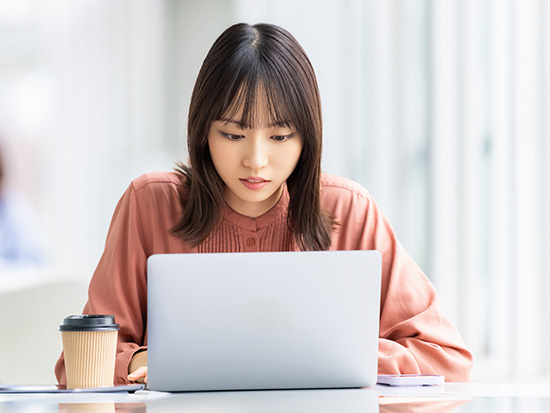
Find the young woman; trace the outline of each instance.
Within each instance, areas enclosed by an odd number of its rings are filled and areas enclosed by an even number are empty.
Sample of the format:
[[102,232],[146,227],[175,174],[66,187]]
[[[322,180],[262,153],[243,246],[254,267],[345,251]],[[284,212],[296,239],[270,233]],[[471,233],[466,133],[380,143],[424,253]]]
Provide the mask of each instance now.
[[[84,314],[114,314],[120,327],[116,364],[115,384],[147,380],[147,285],[146,259],[157,253],[179,253],[310,250],[379,250],[383,258],[379,352],[379,373],[437,373],[452,381],[463,381],[469,378],[472,359],[455,327],[443,314],[434,287],[405,251],[369,193],[359,185],[349,180],[321,173],[322,128],[320,99],[314,72],[306,54],[291,34],[278,26],[237,24],[226,30],[216,41],[207,55],[197,78],[189,109],[188,131],[189,165],[180,165],[178,172],[146,174],[133,181],[117,205],[108,234],[104,253],[92,278]],[[56,367],[58,382],[65,383],[64,361],[62,356]]]

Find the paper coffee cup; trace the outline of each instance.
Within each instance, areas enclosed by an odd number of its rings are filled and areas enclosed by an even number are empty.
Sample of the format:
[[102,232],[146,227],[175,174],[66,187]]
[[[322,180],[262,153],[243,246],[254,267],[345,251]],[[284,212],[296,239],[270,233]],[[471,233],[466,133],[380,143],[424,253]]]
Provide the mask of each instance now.
[[67,382],[67,389],[84,388],[92,388],[108,386],[114,386],[114,376],[117,339],[119,327],[116,323],[113,315],[72,315],[65,318],[59,329],[62,334],[63,347]]

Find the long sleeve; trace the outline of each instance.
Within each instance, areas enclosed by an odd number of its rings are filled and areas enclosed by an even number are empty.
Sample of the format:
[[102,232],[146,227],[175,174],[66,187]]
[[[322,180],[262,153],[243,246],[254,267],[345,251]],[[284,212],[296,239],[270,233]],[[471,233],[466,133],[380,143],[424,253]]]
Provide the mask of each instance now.
[[444,375],[447,381],[468,381],[473,359],[456,328],[444,314],[435,288],[399,242],[387,219],[383,216],[371,195],[363,188],[353,182],[334,177],[325,177],[324,196],[325,203],[337,222],[332,249],[375,249],[382,253],[382,268],[379,343],[379,374],[394,374],[417,373]]
[[438,296],[433,286],[399,244],[396,251],[397,258],[392,262],[389,279],[383,279],[379,347],[379,374],[416,373],[444,375],[447,381],[469,381],[472,358],[455,327],[443,313]]
[[[83,311],[84,314],[114,314],[116,320],[120,327],[117,349],[114,384],[122,384],[127,382],[128,368],[129,361],[134,353],[142,346],[146,344],[145,340],[146,334],[146,301],[147,297],[146,276],[146,254],[144,250],[144,235],[140,217],[140,212],[133,185],[131,185],[118,203],[109,229],[104,252],[94,273],[89,287],[88,300]],[[65,385],[66,379],[63,355],[56,364],[55,372],[59,383]]]
[[379,374],[406,373],[443,374],[447,381],[468,381],[472,358],[454,325],[444,316],[436,290],[399,243],[391,242],[383,255],[394,255],[394,260],[387,259],[386,269],[390,276],[383,280],[380,326],[379,358]]

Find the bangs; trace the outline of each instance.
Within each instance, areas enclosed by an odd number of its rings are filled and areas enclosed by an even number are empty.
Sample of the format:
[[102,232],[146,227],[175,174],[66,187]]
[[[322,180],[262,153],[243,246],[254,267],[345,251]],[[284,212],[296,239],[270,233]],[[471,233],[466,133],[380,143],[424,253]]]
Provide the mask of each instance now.
[[287,127],[294,126],[300,130],[299,119],[304,119],[305,115],[300,109],[297,99],[293,99],[293,84],[291,79],[282,79],[268,75],[267,76],[254,73],[241,81],[239,85],[233,88],[228,88],[226,98],[221,100],[230,103],[224,108],[218,120],[228,123],[235,123],[242,129],[255,129],[261,127]]

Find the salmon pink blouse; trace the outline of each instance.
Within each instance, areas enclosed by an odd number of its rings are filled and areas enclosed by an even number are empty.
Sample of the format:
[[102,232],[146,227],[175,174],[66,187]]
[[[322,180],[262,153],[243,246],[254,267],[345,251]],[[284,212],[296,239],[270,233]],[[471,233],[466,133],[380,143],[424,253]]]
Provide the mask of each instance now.
[[[298,249],[287,225],[287,211],[289,196],[286,187],[280,200],[270,211],[255,219],[243,216],[224,205],[222,223],[212,235],[196,248],[192,248],[185,242],[168,234],[169,229],[175,226],[182,214],[181,196],[186,194],[185,177],[175,172],[145,174],[133,181],[118,203],[108,233],[104,252],[91,280],[88,301],[83,310],[83,314],[113,314],[120,325],[115,372],[115,384],[127,383],[129,361],[135,352],[147,347],[147,277],[146,260],[151,254],[165,253],[284,251]],[[378,374],[419,373],[444,375],[447,381],[465,381],[469,379],[472,357],[455,327],[443,313],[435,288],[398,241],[394,232],[372,197],[361,185],[346,179],[323,174],[321,184],[323,208],[333,217],[337,224],[332,236],[331,250],[378,250],[382,255],[382,267]],[[63,354],[54,369],[60,385],[66,383]]]

